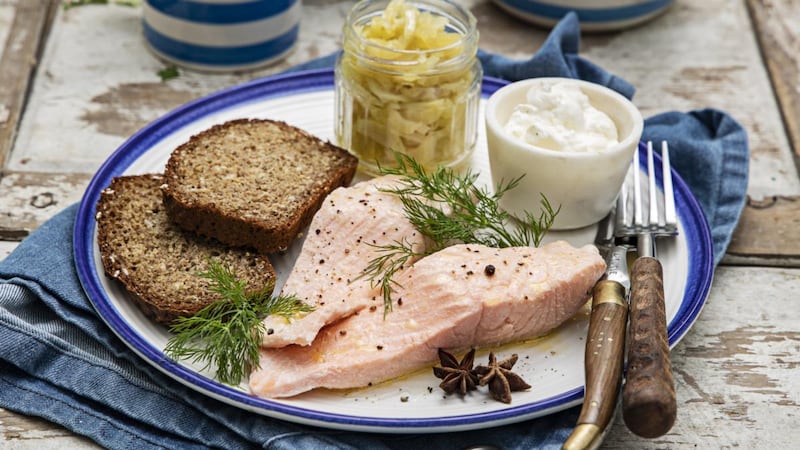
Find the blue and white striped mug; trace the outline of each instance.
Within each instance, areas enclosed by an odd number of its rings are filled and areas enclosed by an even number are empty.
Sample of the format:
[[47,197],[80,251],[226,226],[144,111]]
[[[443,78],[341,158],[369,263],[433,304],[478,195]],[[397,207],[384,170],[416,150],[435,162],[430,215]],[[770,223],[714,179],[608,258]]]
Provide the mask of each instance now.
[[292,50],[297,40],[301,13],[301,0],[145,0],[143,7],[143,26],[145,39],[151,50],[159,57],[182,67],[201,71],[224,72],[254,69],[279,60]]

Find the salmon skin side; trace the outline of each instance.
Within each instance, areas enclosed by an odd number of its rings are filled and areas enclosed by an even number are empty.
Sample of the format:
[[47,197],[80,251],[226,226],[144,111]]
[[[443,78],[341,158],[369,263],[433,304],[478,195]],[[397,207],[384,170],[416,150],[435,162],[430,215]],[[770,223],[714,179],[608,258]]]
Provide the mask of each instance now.
[[394,309],[384,317],[382,308],[368,308],[322,329],[311,345],[260,349],[260,368],[251,373],[249,385],[253,395],[269,398],[289,397],[317,388],[355,388],[390,379],[436,363],[438,348],[456,350],[470,347],[494,346],[544,335],[574,315],[588,299],[593,286],[605,270],[605,264],[594,245],[576,248],[560,240],[538,248],[520,247],[500,249],[468,244],[452,246],[423,258],[399,275]]
[[336,189],[327,197],[313,219],[301,251],[281,292],[287,295],[293,294],[306,303],[315,306],[314,312],[288,319],[276,316],[266,318],[262,347],[281,347],[292,344],[309,345],[325,325],[351,315],[373,304],[382,302],[382,295],[379,288],[373,288],[369,282],[354,282],[362,273],[372,259],[380,255],[375,246],[388,245],[403,241],[409,244],[416,252],[424,249],[425,239],[406,218],[398,195],[381,191],[399,186],[399,177],[385,176],[358,183],[350,187]]

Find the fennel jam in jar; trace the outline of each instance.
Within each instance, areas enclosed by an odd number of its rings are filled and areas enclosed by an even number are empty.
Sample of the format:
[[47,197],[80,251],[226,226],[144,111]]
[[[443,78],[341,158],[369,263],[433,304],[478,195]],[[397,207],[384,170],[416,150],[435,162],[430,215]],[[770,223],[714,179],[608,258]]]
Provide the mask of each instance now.
[[347,149],[359,158],[361,169],[374,174],[379,167],[394,167],[397,163],[395,152],[406,154],[427,169],[434,169],[439,166],[457,167],[469,157],[476,143],[482,70],[477,56],[478,34],[475,17],[464,7],[445,0],[402,0],[380,1],[365,0],[355,5],[348,15],[344,28],[343,51],[336,64],[335,77],[335,132],[339,145]]

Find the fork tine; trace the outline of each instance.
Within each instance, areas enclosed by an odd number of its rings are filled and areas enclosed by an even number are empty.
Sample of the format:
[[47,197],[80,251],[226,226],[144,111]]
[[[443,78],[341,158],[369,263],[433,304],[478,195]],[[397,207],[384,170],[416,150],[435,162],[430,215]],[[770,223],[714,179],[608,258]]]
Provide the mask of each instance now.
[[667,141],[662,141],[662,165],[663,185],[665,204],[665,225],[668,229],[669,234],[677,231],[677,217],[674,194],[671,170],[671,165],[668,145]]
[[656,180],[654,167],[653,146],[651,141],[648,141],[647,147],[648,187],[649,200],[648,204],[649,208],[649,219],[647,224],[650,229],[656,229],[663,224],[659,219],[659,213],[658,200],[657,196],[658,192],[656,185]]
[[634,154],[633,161],[633,185],[634,209],[633,207],[634,224],[636,228],[643,226],[642,208],[642,196],[640,180],[640,161],[638,149]]
[[631,197],[632,191],[632,180],[634,169],[633,163],[631,163],[626,174],[618,197],[616,207],[616,225],[615,229],[618,236],[626,235],[630,233],[634,225],[632,214],[633,206]]

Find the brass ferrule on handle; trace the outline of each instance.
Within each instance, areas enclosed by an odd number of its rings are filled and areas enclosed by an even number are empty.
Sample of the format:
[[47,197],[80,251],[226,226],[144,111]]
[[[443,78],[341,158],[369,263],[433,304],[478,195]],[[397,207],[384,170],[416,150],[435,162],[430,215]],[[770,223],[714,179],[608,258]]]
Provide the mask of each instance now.
[[628,305],[625,296],[625,288],[620,283],[606,280],[597,283],[593,291],[593,298],[592,302],[593,308],[603,303],[613,303],[627,308]]
[[599,445],[603,430],[595,424],[579,424],[574,430],[562,446],[562,450],[585,450],[595,448]]

